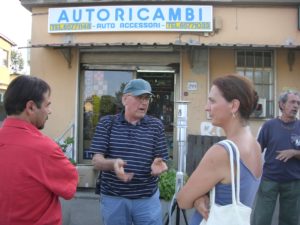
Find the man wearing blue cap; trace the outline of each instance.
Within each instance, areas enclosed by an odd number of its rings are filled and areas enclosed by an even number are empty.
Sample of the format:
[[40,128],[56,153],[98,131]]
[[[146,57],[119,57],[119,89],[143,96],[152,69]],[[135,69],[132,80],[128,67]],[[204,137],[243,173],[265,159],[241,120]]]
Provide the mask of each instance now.
[[167,166],[165,162],[168,160],[168,154],[166,140],[163,125],[159,119],[146,115],[152,94],[150,84],[146,81],[142,79],[133,79],[124,88],[122,99],[122,103],[124,106],[124,111],[114,116],[106,116],[101,118],[96,128],[90,149],[94,154],[92,162],[96,169],[102,171],[101,180],[101,190],[100,207],[103,219],[105,225],[162,225],[162,215],[159,197],[158,182],[158,175],[167,170]]

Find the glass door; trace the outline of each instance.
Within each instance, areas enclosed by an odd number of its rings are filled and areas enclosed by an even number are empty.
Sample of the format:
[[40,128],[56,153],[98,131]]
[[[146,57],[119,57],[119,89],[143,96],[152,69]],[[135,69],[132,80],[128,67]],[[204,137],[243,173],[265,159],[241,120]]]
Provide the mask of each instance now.
[[79,163],[90,163],[92,155],[89,151],[90,144],[94,134],[95,128],[100,118],[105,115],[112,115],[118,113],[122,108],[122,104],[121,100],[122,92],[126,83],[133,78],[135,72],[129,71],[115,71],[93,70],[87,70],[82,71],[80,79],[80,101],[79,108],[80,112],[79,131],[79,149],[78,154]]
[[158,118],[163,122],[166,134],[167,141],[169,150],[169,154],[172,159],[173,155],[173,142],[174,120],[174,73],[168,72],[137,72],[137,78],[141,78],[147,80],[151,84],[152,90],[153,95],[154,93],[154,97],[149,107],[148,114],[154,116]]
[[151,84],[154,97],[149,107],[148,114],[156,117],[163,121],[166,134],[170,157],[173,157],[174,108],[174,73],[166,72],[147,72],[125,71],[101,70],[83,69],[80,77],[79,116],[78,151],[78,162],[81,164],[90,164],[92,154],[88,151],[94,134],[95,128],[100,118],[105,115],[112,115],[118,113],[122,108],[121,96],[126,83],[135,77],[145,79]]

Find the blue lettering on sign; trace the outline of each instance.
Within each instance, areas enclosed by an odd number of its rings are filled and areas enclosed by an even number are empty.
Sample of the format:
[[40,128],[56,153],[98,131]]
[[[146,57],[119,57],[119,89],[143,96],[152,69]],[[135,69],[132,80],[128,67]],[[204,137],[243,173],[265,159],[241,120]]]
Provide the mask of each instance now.
[[186,8],[186,21],[193,21],[194,19],[194,10],[191,8]]
[[108,8],[85,8],[73,9],[69,11],[62,9],[60,13],[57,21],[58,23],[81,22],[91,22],[97,20],[100,22],[108,22],[108,20],[113,20],[116,22],[132,21],[135,22],[141,21],[145,22],[149,20],[153,22],[155,21],[159,21],[163,22],[167,20],[169,22],[179,22],[184,21],[188,22],[203,21],[203,8],[195,9],[191,7],[184,8],[178,7],[170,7],[165,11],[163,11],[163,8],[159,7],[153,10],[146,7],[136,8],[131,7],[125,8],[117,7],[112,11]]
[[165,19],[162,12],[160,8],[156,8],[158,9],[156,10],[154,15],[153,18],[154,21],[158,19],[161,19],[163,22]]
[[78,14],[79,14],[77,18],[76,15],[76,11],[74,8],[73,13],[73,21],[78,22],[81,20],[82,16],[82,10],[80,10],[82,9],[78,10]]
[[173,8],[170,8],[169,11],[169,20],[172,21],[181,20],[181,10],[182,9],[178,8],[176,10],[175,12]]
[[115,24],[113,23],[102,23],[104,24],[98,23],[97,25],[97,29],[111,29],[115,28]]
[[62,21],[66,22],[70,22],[69,21],[67,14],[65,10],[62,10],[62,11],[59,17],[58,22],[59,23],[63,22]]
[[149,13],[149,9],[145,8],[142,8],[137,11],[137,16],[140,20],[144,21],[149,19],[149,16],[144,16],[143,18],[142,13],[144,12]]
[[202,19],[202,8],[200,8],[199,11],[199,21],[202,21],[203,17]]
[[88,14],[88,21],[91,22],[92,18],[92,13],[96,10],[92,8],[88,8],[90,9],[86,9],[86,10]]
[[132,21],[132,17],[133,11],[132,13],[132,8],[129,8],[129,21]]
[[[106,9],[101,9],[97,12],[97,16],[98,20],[103,21],[109,20],[108,19],[110,15],[109,11]],[[104,17],[101,17],[101,13],[103,16]]]
[[115,13],[115,21],[119,21],[119,19],[122,21],[124,21],[124,10],[121,8],[116,8]]

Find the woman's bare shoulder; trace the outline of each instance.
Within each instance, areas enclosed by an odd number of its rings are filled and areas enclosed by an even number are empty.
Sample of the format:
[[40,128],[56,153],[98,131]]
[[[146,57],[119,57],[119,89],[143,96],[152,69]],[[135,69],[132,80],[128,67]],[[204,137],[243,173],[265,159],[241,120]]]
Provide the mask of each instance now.
[[201,161],[201,163],[206,165],[207,166],[216,168],[221,167],[228,164],[229,157],[227,152],[223,146],[219,144],[215,144],[209,148],[203,157],[203,158]]

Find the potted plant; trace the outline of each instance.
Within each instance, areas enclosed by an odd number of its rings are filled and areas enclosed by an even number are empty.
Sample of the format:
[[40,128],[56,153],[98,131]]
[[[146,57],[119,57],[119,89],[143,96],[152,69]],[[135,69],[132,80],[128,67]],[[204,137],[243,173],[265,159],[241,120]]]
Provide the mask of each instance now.
[[174,169],[170,169],[160,175],[159,182],[158,184],[160,193],[160,198],[166,201],[170,201],[175,193],[176,174],[176,170]]
[[[160,193],[160,198],[166,201],[170,201],[175,193],[176,183],[176,175],[177,171],[173,168],[170,169],[160,175],[159,182],[158,184]],[[187,181],[188,177],[186,174],[184,177],[184,183]]]
[[[68,157],[69,149],[69,148],[73,148],[74,140],[74,138],[72,137],[68,137],[62,141],[57,141],[57,143],[60,147],[64,153],[68,158],[73,165],[76,165],[76,163],[74,159],[70,157]],[[71,150],[72,152],[72,149]]]

